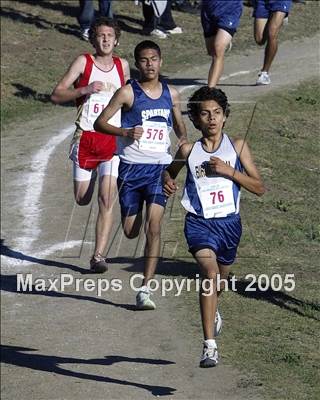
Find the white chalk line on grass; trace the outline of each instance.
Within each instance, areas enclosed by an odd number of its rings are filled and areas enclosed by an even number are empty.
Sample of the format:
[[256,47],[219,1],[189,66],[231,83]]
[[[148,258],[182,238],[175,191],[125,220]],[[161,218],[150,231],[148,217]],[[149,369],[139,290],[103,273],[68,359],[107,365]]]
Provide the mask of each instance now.
[[[249,74],[254,72],[256,71],[244,70],[243,71],[239,71],[232,73],[228,75],[222,76],[219,81],[223,81],[233,77]],[[180,94],[184,92],[185,91],[207,84],[207,81],[205,80],[199,80],[199,84],[189,85],[182,87],[179,91]]]
[[30,166],[31,172],[27,173],[24,180],[26,183],[26,188],[21,211],[24,218],[22,225],[22,236],[17,239],[20,251],[27,252],[31,250],[33,242],[38,239],[40,234],[39,221],[40,215],[39,211],[40,201],[44,180],[49,159],[56,147],[68,137],[73,132],[74,128],[72,125],[62,130],[58,135],[51,138],[32,158]]
[[[83,241],[70,241],[56,244],[42,251],[31,254],[33,243],[38,239],[41,232],[39,227],[40,211],[40,201],[45,175],[49,160],[56,147],[68,137],[74,131],[74,126],[72,125],[62,130],[58,135],[51,138],[33,157],[31,163],[31,171],[26,176],[26,190],[21,211],[24,217],[22,225],[22,236],[16,239],[16,243],[18,247],[17,251],[36,258],[47,256],[59,250],[65,250],[80,245]],[[14,265],[30,262],[25,260],[13,259],[7,256],[3,256],[7,264]],[[240,71],[221,77],[221,81],[237,76],[251,73],[252,71]],[[200,85],[190,85],[182,87],[179,91],[180,93],[198,86]],[[203,85],[207,82],[203,80]]]

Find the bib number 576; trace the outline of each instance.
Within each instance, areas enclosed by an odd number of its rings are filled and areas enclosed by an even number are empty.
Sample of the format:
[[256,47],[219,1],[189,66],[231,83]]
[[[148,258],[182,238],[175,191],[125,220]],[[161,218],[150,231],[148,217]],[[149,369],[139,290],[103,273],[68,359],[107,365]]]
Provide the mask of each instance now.
[[146,139],[149,140],[156,140],[158,135],[158,140],[162,140],[163,138],[163,129],[152,128],[148,128],[147,130],[147,134]]

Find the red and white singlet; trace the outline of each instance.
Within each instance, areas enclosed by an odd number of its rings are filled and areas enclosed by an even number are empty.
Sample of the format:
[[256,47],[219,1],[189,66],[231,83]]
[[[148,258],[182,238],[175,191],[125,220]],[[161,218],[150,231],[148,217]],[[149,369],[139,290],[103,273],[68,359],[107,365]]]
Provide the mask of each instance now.
[[[76,100],[77,110],[77,118],[75,122],[77,127],[71,144],[70,157],[80,168],[89,169],[95,169],[100,162],[106,161],[111,159],[116,149],[116,137],[113,135],[109,135],[94,131],[93,126],[96,119],[107,105],[117,89],[124,85],[124,74],[120,58],[113,56],[114,66],[108,71],[104,71],[95,65],[92,55],[85,54],[86,60],[86,64],[84,72],[75,84],[76,88],[86,86],[95,81],[99,81],[104,82],[104,89],[98,93],[84,96]],[[109,123],[120,128],[121,122],[121,109],[109,120]]]

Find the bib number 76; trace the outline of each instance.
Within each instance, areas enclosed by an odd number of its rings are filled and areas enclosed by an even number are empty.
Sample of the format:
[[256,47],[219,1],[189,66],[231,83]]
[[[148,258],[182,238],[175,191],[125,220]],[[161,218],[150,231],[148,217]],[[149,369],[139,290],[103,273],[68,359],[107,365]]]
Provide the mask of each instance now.
[[216,200],[221,203],[224,202],[224,198],[223,191],[221,190],[217,192],[215,191],[210,193],[210,194],[212,197],[212,204],[216,204]]

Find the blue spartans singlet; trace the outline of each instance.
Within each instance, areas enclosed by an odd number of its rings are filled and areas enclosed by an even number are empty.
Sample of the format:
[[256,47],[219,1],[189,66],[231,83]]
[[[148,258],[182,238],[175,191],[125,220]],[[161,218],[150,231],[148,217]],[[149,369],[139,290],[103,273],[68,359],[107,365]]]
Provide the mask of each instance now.
[[130,80],[134,96],[134,101],[132,106],[129,111],[122,110],[121,124],[122,128],[131,128],[137,126],[144,126],[144,134],[138,141],[131,138],[123,137],[118,137],[118,151],[121,161],[128,163],[151,164],[169,164],[172,160],[170,152],[170,133],[172,129],[172,109],[173,105],[171,95],[167,84],[162,81],[162,95],[157,99],[152,99],[144,92],[136,80]]

